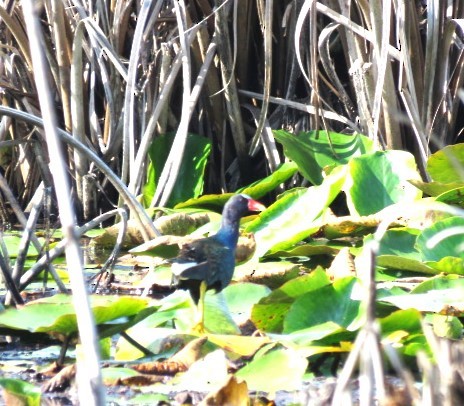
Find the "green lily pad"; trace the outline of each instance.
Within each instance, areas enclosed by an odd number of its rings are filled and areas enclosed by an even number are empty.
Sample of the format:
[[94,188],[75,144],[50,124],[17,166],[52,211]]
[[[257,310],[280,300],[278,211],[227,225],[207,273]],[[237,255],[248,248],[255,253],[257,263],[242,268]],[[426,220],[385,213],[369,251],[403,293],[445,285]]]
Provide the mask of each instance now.
[[254,257],[258,258],[269,252],[274,252],[287,249],[318,230],[323,223],[322,216],[328,207],[340,192],[345,179],[345,167],[338,167],[328,175],[320,186],[311,187],[305,190],[298,190],[293,193],[287,193],[264,211],[254,220],[247,224],[246,231],[254,233],[257,246]]
[[449,190],[437,196],[436,200],[442,202],[462,207],[464,206],[464,186],[460,186],[460,187]]
[[464,259],[460,258],[452,257],[448,256],[443,258],[438,261],[425,261],[426,265],[436,270],[438,274],[440,272],[451,274],[464,275]]
[[264,196],[268,193],[275,189],[284,182],[293,176],[298,170],[297,165],[293,162],[287,162],[282,164],[271,174],[265,178],[257,181],[251,184],[236,191],[236,193],[243,193],[253,197],[253,198],[258,199]]
[[416,309],[408,308],[410,309],[396,311],[385,317],[380,319],[379,320],[382,336],[385,336],[390,334],[395,333],[399,330],[405,331],[410,334],[414,334],[422,332],[422,316],[420,312]]
[[[266,177],[236,191],[238,193],[244,193],[255,199],[261,198],[287,180],[296,173],[297,169],[296,164],[289,162],[281,165],[273,173]],[[217,210],[224,206],[228,199],[236,193],[224,193],[225,194],[216,194],[204,195],[197,198],[192,198],[177,204],[176,209],[192,207],[213,208]]]
[[318,325],[330,321],[335,323],[342,327],[349,329],[354,329],[358,327],[360,317],[362,316],[360,300],[352,299],[353,292],[358,283],[357,279],[353,277],[346,277],[337,280],[332,284],[307,293],[297,298],[290,308],[284,320],[284,333],[289,333]]
[[455,314],[464,315],[464,289],[460,288],[451,288],[453,289],[432,290],[425,293],[415,294],[410,294],[397,296],[383,297],[381,300],[392,304],[401,309],[416,309],[425,312],[430,312],[448,314],[451,308],[454,315]]
[[464,183],[462,182],[443,183],[439,182],[424,182],[421,180],[413,179],[415,180],[409,180],[409,182],[429,196],[438,196],[450,191],[454,189],[458,189],[464,187]]
[[307,243],[299,245],[290,249],[273,252],[265,257],[270,258],[277,257],[275,258],[290,257],[310,257],[316,255],[335,255],[343,248],[348,247],[352,247],[352,244],[346,241],[333,241],[325,239],[315,239]]
[[258,329],[268,332],[280,332],[283,328],[283,322],[291,306],[297,298],[309,292],[317,290],[322,287],[330,284],[330,280],[325,271],[321,269],[319,269],[309,274],[301,276],[287,282],[279,288],[274,290],[271,294],[263,298],[256,304],[252,308],[251,319]]
[[[62,294],[58,294],[51,297],[41,299],[27,303],[23,308],[10,308],[0,313],[0,327],[22,330],[27,330],[34,333],[40,332],[61,334],[67,336],[77,332],[77,325],[76,316],[71,296]],[[101,296],[95,295],[91,297],[91,304],[95,319],[96,324],[100,324],[126,316],[126,317],[136,315],[149,305],[149,300],[135,297],[115,296]]]
[[452,289],[457,288],[462,288],[464,291],[464,278],[457,275],[440,275],[426,280],[415,287],[411,292],[416,294],[421,293],[425,293],[432,290]]
[[140,374],[133,369],[129,368],[109,367],[111,368],[103,368],[102,371],[103,381],[105,385],[117,385],[120,380],[140,375]]
[[193,363],[186,372],[178,376],[172,381],[173,387],[176,391],[189,391],[210,392],[219,389],[226,382],[228,375],[228,363],[223,350],[217,350],[208,354],[203,358]]
[[236,376],[246,381],[249,389],[259,391],[270,393],[274,393],[280,390],[292,391],[300,388],[303,376],[306,370],[308,363],[305,357],[298,352],[289,348],[272,348],[268,351],[262,350],[254,358],[251,362],[237,372]]
[[429,275],[436,275],[441,272],[434,268],[429,264],[416,259],[406,258],[401,256],[393,255],[381,255],[376,258],[376,264],[381,267],[389,269],[394,269],[404,271],[415,272],[424,274]]
[[391,151],[378,152],[354,158],[348,163],[349,175],[345,187],[347,198],[347,203],[351,214],[364,216],[376,213],[388,206],[401,202],[413,202],[421,198],[422,192],[410,183],[409,179],[420,179],[413,155],[404,151],[389,150]]
[[297,135],[292,134],[282,130],[273,131],[275,139],[284,146],[284,154],[298,164],[298,168],[305,178],[309,180],[314,185],[319,185],[323,182],[322,169],[327,166],[346,164],[353,157],[374,151],[372,140],[360,134],[350,135],[324,131],[319,131],[301,132]]
[[429,227],[423,230],[421,234],[417,238],[416,247],[421,254],[424,261],[439,261],[446,257],[454,257],[464,259],[464,217],[453,216],[436,222]]
[[272,291],[267,286],[250,283],[237,283],[230,285],[223,290],[223,294],[227,303],[229,309],[233,317],[236,322],[244,322],[250,318],[253,306],[262,298],[269,295]]
[[460,182],[464,182],[462,170],[464,166],[464,144],[462,143],[447,146],[430,156],[427,163],[427,170],[432,179],[435,181],[443,183]]
[[251,260],[243,264],[236,266],[233,279],[236,281],[247,282],[252,282],[258,284],[265,285],[271,288],[276,288],[280,286],[284,283],[298,276],[300,272],[300,265],[287,261],[280,261],[258,262],[255,260]]
[[3,397],[6,403],[4,404],[15,405],[40,406],[41,402],[41,389],[33,384],[20,380],[16,379],[4,378],[0,378],[0,385],[3,389]]
[[[11,258],[16,258],[18,254],[21,242],[21,237],[17,235],[10,235],[6,234],[8,235],[3,235],[3,241],[6,247],[8,254]],[[31,243],[28,249],[27,256],[29,258],[38,256],[38,252]],[[39,241],[44,242],[44,238],[39,238]]]

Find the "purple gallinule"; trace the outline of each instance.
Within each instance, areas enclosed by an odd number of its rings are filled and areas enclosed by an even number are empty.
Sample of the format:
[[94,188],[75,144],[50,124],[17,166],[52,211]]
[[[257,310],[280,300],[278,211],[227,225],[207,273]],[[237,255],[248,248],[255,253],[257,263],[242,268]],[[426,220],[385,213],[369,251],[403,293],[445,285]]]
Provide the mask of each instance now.
[[217,293],[224,289],[231,282],[235,266],[235,252],[239,235],[239,219],[249,211],[262,211],[266,207],[245,194],[239,194],[230,198],[223,208],[221,227],[215,235],[197,240],[183,245],[177,257],[170,260],[172,264],[173,282],[178,288],[188,290],[197,308],[197,315],[195,329],[200,332],[204,332],[204,297],[207,290],[214,289]]

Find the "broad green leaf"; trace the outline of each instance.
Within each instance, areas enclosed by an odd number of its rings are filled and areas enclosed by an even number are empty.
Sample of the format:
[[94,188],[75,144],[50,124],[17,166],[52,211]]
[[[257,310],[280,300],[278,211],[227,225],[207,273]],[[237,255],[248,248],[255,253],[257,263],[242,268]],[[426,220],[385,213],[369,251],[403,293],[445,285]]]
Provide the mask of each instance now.
[[464,144],[462,143],[447,146],[430,156],[427,163],[427,170],[432,179],[435,181],[443,183],[460,182],[464,182],[463,167],[464,169]]
[[411,292],[415,294],[421,293],[425,293],[432,290],[438,290],[449,289],[460,288],[464,290],[464,279],[457,275],[440,275],[428,279],[416,286]]
[[443,258],[438,261],[425,261],[426,265],[434,269],[439,273],[443,272],[444,273],[461,275],[464,276],[464,258],[460,258],[449,256]]
[[[0,314],[0,327],[23,330],[27,330],[31,332],[41,332],[62,334],[66,336],[77,332],[77,325],[76,316],[71,296],[62,294],[58,294],[51,297],[41,299],[27,303],[24,307],[16,309],[11,307]],[[126,317],[136,315],[148,306],[149,300],[140,298],[125,296],[101,296],[95,295],[91,297],[91,305],[97,325],[126,316]]]
[[141,375],[133,369],[129,368],[117,367],[110,367],[108,368],[102,368],[102,372],[103,380],[104,384],[109,386],[120,385],[121,380],[132,377]]
[[337,280],[332,284],[307,293],[297,298],[290,308],[287,315],[284,320],[284,333],[290,333],[296,331],[301,330],[331,321],[343,327],[350,329],[353,327],[353,323],[361,317],[361,302],[353,298],[353,294],[358,282],[356,278],[352,277],[346,277]]
[[267,286],[250,283],[236,283],[228,286],[222,291],[229,309],[234,318],[237,323],[244,322],[250,318],[253,306],[262,298],[269,295],[271,291]]
[[[158,328],[148,327],[140,323],[127,331],[128,335],[137,342],[156,355],[161,358],[168,358],[180,349],[180,346],[184,343],[180,335],[176,335],[176,330],[169,328]],[[143,352],[136,348],[122,337],[121,336],[118,340],[114,357],[115,361],[132,361],[141,358],[145,356]],[[168,351],[166,351],[166,347],[170,347]]]
[[421,260],[408,258],[402,256],[394,255],[381,255],[376,258],[376,262],[378,266],[390,269],[394,269],[404,271],[414,272],[421,273],[429,275],[436,275],[440,272],[428,264],[422,262]]
[[18,379],[4,378],[0,378],[0,385],[3,389],[3,397],[6,403],[4,404],[13,405],[40,406],[41,402],[41,389],[33,384]]
[[300,189],[294,193],[286,194],[278,200],[246,226],[246,231],[254,233],[257,245],[255,255],[256,259],[269,252],[287,249],[318,230],[322,223],[322,216],[325,211],[339,193],[345,179],[345,167],[339,167],[326,177],[320,186],[309,187],[306,191]]
[[208,291],[205,297],[205,326],[207,331],[222,334],[239,334],[240,330],[234,321],[222,292],[216,294],[212,291]]
[[208,354],[204,358],[194,362],[186,372],[174,378],[172,382],[176,391],[185,391],[210,392],[214,390],[217,390],[225,383],[228,376],[228,363],[223,350],[217,350]]
[[452,205],[454,205],[462,207],[464,206],[464,186],[460,186],[460,187],[449,190],[437,196],[436,200],[442,202]]
[[[3,235],[3,241],[5,244],[8,254],[12,258],[16,258],[19,252],[21,241],[21,237],[17,235]],[[27,257],[37,257],[38,253],[32,244],[30,244],[27,253]],[[44,242],[44,238],[39,238],[39,241]]]
[[[415,244],[418,234],[420,233],[419,230],[407,228],[403,228],[401,229],[392,229],[387,231],[382,238],[378,255],[397,255],[403,258],[420,260],[420,253],[415,248]],[[365,244],[372,239],[372,234],[364,239],[364,244]]]
[[366,137],[360,134],[352,135],[348,135],[332,132],[320,131],[300,132],[297,136],[282,130],[274,131],[274,138],[283,145],[285,155],[297,163],[299,171],[314,185],[319,185],[323,182],[322,172],[323,168],[327,166],[345,164],[354,156],[359,156],[374,150],[372,141]]
[[299,245],[293,248],[282,251],[273,252],[273,254],[267,257],[274,257],[278,258],[285,257],[308,257],[316,255],[336,255],[342,248],[347,247],[352,247],[352,243],[345,241],[333,241],[325,239],[317,239],[309,241],[308,243]]
[[412,179],[420,179],[413,156],[409,152],[392,150],[383,152],[377,152],[352,159],[348,164],[349,172],[344,190],[347,196],[347,204],[352,215],[368,215],[376,213],[388,206],[401,202],[413,202],[421,198],[421,191],[408,182]]
[[404,310],[398,310],[383,318],[379,319],[381,329],[381,333],[384,338],[386,336],[401,330],[405,331],[409,334],[420,333],[422,330],[422,324],[421,326],[422,318],[421,313],[415,309],[408,309]]
[[199,207],[218,210],[224,206],[228,199],[236,193],[244,193],[255,199],[258,199],[270,192],[287,180],[296,173],[297,169],[296,165],[291,162],[283,164],[274,172],[265,178],[257,181],[232,193],[204,195],[197,198],[192,198],[177,204],[175,208]]
[[252,336],[230,335],[226,335],[208,334],[208,341],[223,349],[227,352],[229,356],[233,353],[237,356],[244,357],[250,357],[254,355],[263,345],[271,343],[269,337]]
[[296,298],[305,294],[305,293],[320,289],[322,287],[330,284],[330,280],[325,271],[320,268],[312,273],[298,277],[287,282],[279,288],[274,290],[271,294],[261,299],[258,303],[254,305],[252,310],[251,319],[258,329],[268,332],[278,332],[282,331],[283,325],[283,321],[289,310]]
[[296,351],[289,348],[277,348],[255,356],[253,360],[235,374],[239,378],[244,379],[247,383],[249,389],[252,390],[274,393],[280,390],[292,391],[300,388],[303,375],[308,365],[308,361]]
[[296,173],[298,169],[297,165],[293,162],[287,162],[282,164],[271,174],[265,178],[257,181],[251,184],[236,191],[236,193],[243,193],[253,197],[253,198],[258,199],[264,196],[273,190],[291,177]]
[[204,208],[221,211],[228,199],[234,195],[234,193],[226,193],[222,194],[215,194],[203,195],[199,197],[189,199],[179,203],[175,207],[176,209],[187,208]]
[[[130,404],[134,406],[151,405],[161,405],[170,403],[171,398],[168,394],[156,393],[148,392],[150,393],[143,393],[137,394],[130,398]],[[109,405],[111,401],[116,405],[121,399],[120,395],[117,396],[107,395],[107,401]]]
[[450,339],[455,340],[461,339],[463,334],[463,325],[458,317],[447,315],[431,314],[427,314],[425,318],[426,323],[432,324],[433,331],[436,336]]
[[462,182],[443,183],[439,182],[424,182],[421,180],[409,180],[414,186],[423,191],[426,195],[431,196],[438,196],[450,191],[454,189],[458,189],[464,187],[464,183]]
[[390,303],[401,309],[416,309],[425,312],[430,312],[447,314],[452,309],[453,314],[464,314],[464,288],[450,288],[452,289],[432,290],[424,293],[385,297],[380,300]]
[[298,276],[300,272],[300,266],[292,262],[283,260],[279,261],[273,261],[259,262],[255,260],[251,260],[235,267],[234,275],[233,279],[237,281],[247,281],[267,286],[272,289],[280,286],[284,283]]
[[416,247],[420,252],[424,261],[439,261],[446,257],[454,257],[464,259],[464,218],[456,216],[438,221],[422,231],[422,232],[417,238]]
[[[188,134],[185,149],[175,187],[167,203],[167,207],[172,207],[179,203],[191,198],[196,198],[202,193],[204,181],[204,173],[206,165],[211,149],[211,143],[207,138],[196,134]],[[147,177],[147,182],[143,190],[143,198],[147,208],[150,204],[155,192],[158,181],[170,151],[175,135],[173,134],[167,134],[155,138],[149,149],[148,154],[151,161],[148,168]]]

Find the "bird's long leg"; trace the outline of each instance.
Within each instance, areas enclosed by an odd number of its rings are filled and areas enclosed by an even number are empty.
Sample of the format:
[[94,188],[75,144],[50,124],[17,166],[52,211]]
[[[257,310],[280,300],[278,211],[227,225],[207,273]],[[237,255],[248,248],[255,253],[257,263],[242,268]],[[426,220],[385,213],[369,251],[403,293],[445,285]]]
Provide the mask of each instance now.
[[200,285],[199,292],[199,299],[196,310],[195,324],[193,328],[195,331],[202,334],[205,333],[204,317],[204,313],[205,303],[204,305],[206,290],[207,292],[207,286],[206,282],[202,281]]

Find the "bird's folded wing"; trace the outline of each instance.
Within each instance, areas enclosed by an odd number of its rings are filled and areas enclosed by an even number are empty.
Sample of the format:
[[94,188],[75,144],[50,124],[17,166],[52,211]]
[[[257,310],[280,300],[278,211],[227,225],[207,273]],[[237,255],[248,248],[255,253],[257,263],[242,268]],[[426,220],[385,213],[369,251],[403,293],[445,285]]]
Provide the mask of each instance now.
[[193,262],[173,262],[171,268],[174,278],[178,280],[194,279],[197,280],[204,280],[208,273],[209,265],[207,261],[199,263]]

